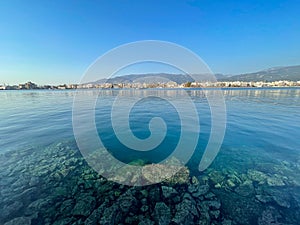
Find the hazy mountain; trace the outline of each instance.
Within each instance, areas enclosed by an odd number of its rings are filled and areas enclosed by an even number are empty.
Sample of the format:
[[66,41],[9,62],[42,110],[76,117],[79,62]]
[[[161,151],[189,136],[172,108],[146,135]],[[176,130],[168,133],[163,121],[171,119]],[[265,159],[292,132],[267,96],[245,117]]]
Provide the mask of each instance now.
[[[213,81],[213,78],[208,74],[192,75],[195,79],[188,75],[182,74],[175,74],[159,73],[155,73],[153,74],[133,74],[121,76],[116,77],[108,79],[101,79],[91,83],[93,84],[114,83],[166,83],[170,81],[173,81],[179,84],[196,81]],[[218,79],[222,79],[226,77],[225,76],[221,74],[217,74],[214,76]]]
[[[115,77],[107,80],[103,79],[90,83],[93,84],[114,83],[166,83],[170,81],[173,81],[179,84],[196,81],[202,82],[209,81],[214,81],[210,74],[193,74],[193,79],[191,76],[182,74],[152,73],[147,74],[133,74]],[[272,81],[285,80],[296,81],[300,80],[300,66],[289,66],[285,67],[276,67],[252,73],[248,73],[237,75],[230,76],[226,76],[222,74],[215,74],[215,78],[219,81]]]
[[300,66],[289,66],[285,67],[274,67],[269,69],[256,72],[252,73],[248,73],[237,75],[232,76],[221,79],[221,81],[250,81],[272,81],[285,80],[296,81],[300,80]]

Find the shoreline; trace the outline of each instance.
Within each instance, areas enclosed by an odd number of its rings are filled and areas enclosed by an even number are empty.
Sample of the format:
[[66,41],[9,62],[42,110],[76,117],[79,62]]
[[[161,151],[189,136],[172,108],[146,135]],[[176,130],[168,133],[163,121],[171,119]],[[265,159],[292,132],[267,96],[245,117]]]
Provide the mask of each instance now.
[[253,87],[216,87],[212,86],[210,87],[165,87],[145,88],[133,88],[135,87],[129,88],[78,88],[58,89],[47,89],[43,88],[31,89],[0,89],[0,91],[63,91],[90,90],[148,90],[146,89],[153,90],[197,90],[201,89],[206,90],[206,89],[225,90],[232,89],[230,90],[239,89],[296,89],[300,88],[300,84],[299,86],[273,86]]

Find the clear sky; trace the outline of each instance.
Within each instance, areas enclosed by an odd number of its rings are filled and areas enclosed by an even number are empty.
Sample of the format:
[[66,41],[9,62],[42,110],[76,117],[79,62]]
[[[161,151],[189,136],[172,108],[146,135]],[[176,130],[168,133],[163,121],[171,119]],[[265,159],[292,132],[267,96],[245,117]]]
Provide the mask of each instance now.
[[112,0],[100,1],[73,0],[67,1],[59,0],[37,1],[25,0],[0,1],[0,84],[4,83],[15,84],[30,80],[39,84],[78,83],[84,72],[93,61],[110,49],[129,42],[143,40],[161,40],[173,42],[185,46],[199,55],[210,67],[215,73],[235,74],[255,71],[275,66],[295,65],[300,64],[300,1],[296,0],[163,0]]

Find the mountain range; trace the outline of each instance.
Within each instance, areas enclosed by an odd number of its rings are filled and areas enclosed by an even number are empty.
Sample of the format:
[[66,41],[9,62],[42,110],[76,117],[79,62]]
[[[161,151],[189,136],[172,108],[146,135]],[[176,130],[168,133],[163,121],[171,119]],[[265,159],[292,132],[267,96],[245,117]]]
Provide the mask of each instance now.
[[[184,74],[179,74],[157,73],[148,73],[146,74],[132,74],[114,77],[109,79],[102,79],[90,83],[92,84],[115,83],[165,83],[171,81],[173,81],[179,84],[196,81],[200,82],[211,81],[215,80],[208,74],[193,74],[192,77],[188,75]],[[265,81],[269,82],[281,80],[297,81],[300,80],[300,65],[296,66],[275,67],[260,71],[251,73],[246,73],[237,75],[233,75],[215,74],[217,81],[244,81],[248,82],[253,81],[253,82],[260,81]]]

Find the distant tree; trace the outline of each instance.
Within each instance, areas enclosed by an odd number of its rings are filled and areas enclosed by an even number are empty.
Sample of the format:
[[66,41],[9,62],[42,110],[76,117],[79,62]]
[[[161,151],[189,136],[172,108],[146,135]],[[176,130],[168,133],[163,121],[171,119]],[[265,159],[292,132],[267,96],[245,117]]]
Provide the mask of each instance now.
[[184,86],[187,87],[191,87],[191,82],[187,82],[187,84],[186,82]]

